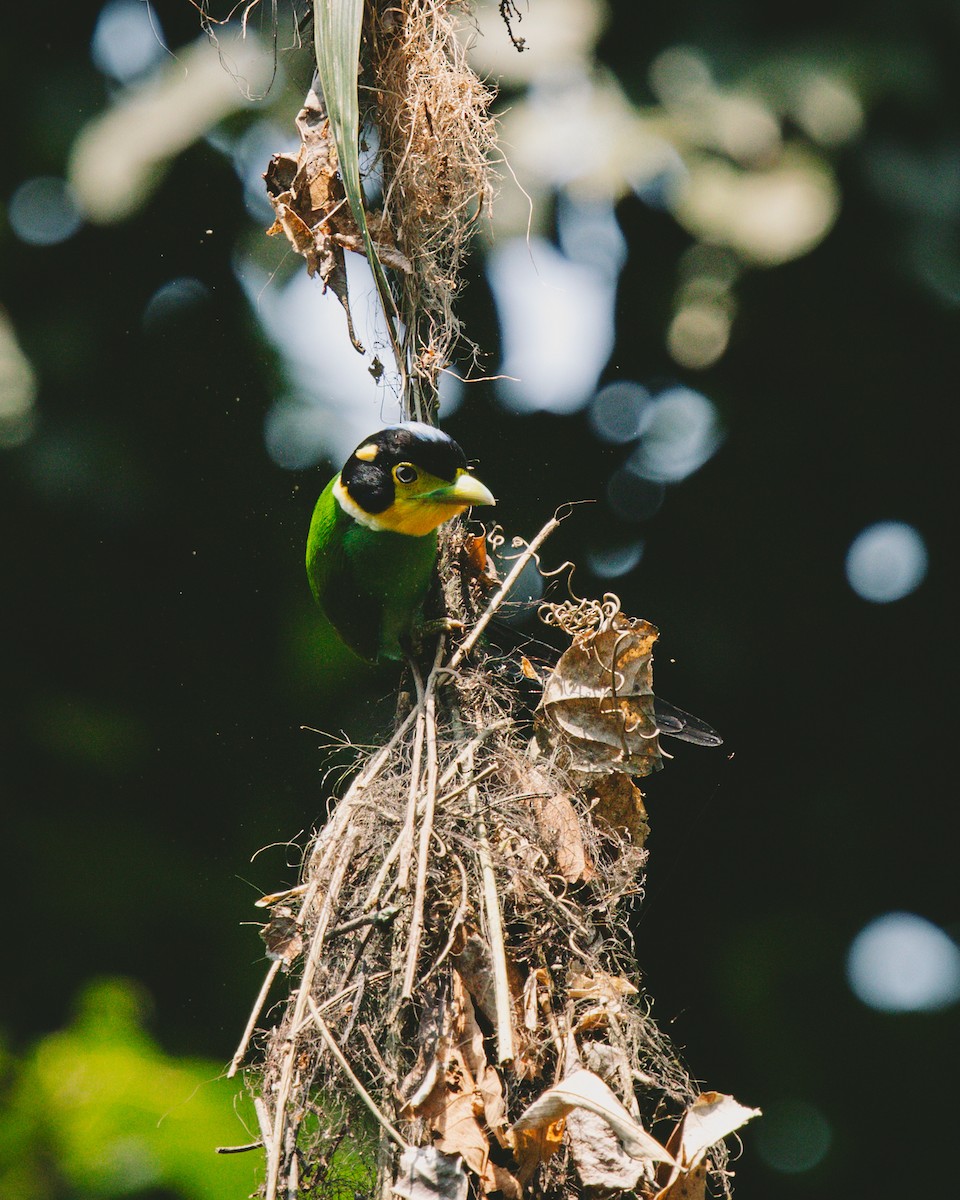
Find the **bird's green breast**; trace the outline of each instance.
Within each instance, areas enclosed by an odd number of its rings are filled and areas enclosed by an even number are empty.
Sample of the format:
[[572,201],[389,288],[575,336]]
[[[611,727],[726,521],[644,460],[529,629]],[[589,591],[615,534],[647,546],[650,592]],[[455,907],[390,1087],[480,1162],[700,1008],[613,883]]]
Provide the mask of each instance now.
[[437,532],[420,537],[370,529],[355,520],[341,508],[333,494],[336,476],[322,492],[314,511],[307,543],[306,566],[314,597],[346,645],[366,660],[403,658],[401,640],[417,622],[429,589],[437,554]]

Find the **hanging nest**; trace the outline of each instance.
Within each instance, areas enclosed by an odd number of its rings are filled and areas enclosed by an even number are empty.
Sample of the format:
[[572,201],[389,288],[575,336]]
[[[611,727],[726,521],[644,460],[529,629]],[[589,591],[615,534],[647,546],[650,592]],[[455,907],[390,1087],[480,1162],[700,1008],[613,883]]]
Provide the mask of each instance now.
[[490,110],[495,94],[474,72],[468,62],[462,31],[470,8],[464,0],[397,0],[370,5],[367,10],[371,123],[376,127],[385,183],[382,213],[412,267],[404,281],[402,312],[414,370],[431,383],[449,362],[463,331],[453,305],[461,286],[461,267],[476,221],[491,208],[495,179],[490,165],[496,151],[496,128]]
[[[407,415],[429,420],[435,411],[438,377],[450,364],[458,343],[473,354],[453,305],[462,285],[461,266],[478,219],[490,210],[496,179],[491,165],[496,153],[496,127],[489,110],[495,94],[469,67],[462,32],[469,10],[464,0],[381,0],[363,5],[359,120],[369,157],[365,167],[364,219],[377,260],[392,273],[389,293],[383,296],[388,323],[395,323],[393,348],[405,381],[403,403]],[[308,272],[332,290],[343,306],[354,347],[363,352],[353,327],[343,251],[366,253],[364,237],[349,203],[344,175],[352,166],[341,161],[322,88],[309,90],[296,122],[300,145],[296,153],[275,154],[263,178],[276,218],[268,233],[286,237],[294,251],[305,258]]]
[[[555,524],[553,520],[529,546],[522,543],[503,585],[482,565],[484,542],[456,530],[444,535],[445,604],[466,630],[451,649],[442,635],[431,659],[410,669],[414,695],[382,748],[358,760],[356,776],[307,850],[299,887],[260,901],[273,912],[264,934],[273,961],[232,1069],[244,1061],[271,983],[281,969],[290,974],[291,995],[256,1037],[263,1065],[249,1071],[266,1155],[265,1196],[465,1197],[498,1193],[516,1199],[531,1185],[541,1197],[574,1197],[588,1190],[682,1200],[704,1195],[708,1175],[727,1190],[725,1136],[753,1114],[730,1097],[698,1092],[651,1016],[626,921],[643,893],[647,820],[635,779],[660,767],[652,688],[653,626],[624,617],[615,598],[546,607],[545,614],[572,642],[545,683],[534,725],[522,714],[509,658],[482,646],[480,634]],[[538,674],[521,658],[521,674]]]

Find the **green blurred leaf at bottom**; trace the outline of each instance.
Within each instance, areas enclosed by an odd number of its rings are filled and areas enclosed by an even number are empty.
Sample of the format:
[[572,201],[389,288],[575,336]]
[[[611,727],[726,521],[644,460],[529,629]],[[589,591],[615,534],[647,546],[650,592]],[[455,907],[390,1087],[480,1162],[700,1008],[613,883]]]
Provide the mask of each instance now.
[[140,989],[130,981],[108,980],[91,984],[81,996],[77,1018],[67,1029],[46,1036],[19,1062],[0,1052],[3,1076],[0,1116],[0,1200],[54,1200],[59,1197],[124,1197],[146,1192],[196,1200],[241,1200],[252,1193],[262,1175],[262,1154],[216,1155],[216,1147],[255,1140],[253,1111],[240,1081],[224,1079],[222,1063],[166,1056],[142,1027],[147,1001]]

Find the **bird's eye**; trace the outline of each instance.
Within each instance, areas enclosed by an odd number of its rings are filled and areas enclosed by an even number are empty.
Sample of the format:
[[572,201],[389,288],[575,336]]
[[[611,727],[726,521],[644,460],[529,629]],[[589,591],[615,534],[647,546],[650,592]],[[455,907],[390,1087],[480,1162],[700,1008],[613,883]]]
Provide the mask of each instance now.
[[394,468],[394,476],[397,481],[402,484],[410,484],[417,480],[418,476],[417,470],[410,463],[402,463]]

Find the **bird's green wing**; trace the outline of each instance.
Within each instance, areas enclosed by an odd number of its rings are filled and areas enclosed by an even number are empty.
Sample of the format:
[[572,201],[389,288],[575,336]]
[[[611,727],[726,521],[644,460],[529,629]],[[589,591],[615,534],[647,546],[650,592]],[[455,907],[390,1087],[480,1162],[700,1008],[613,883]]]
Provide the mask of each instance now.
[[418,537],[368,529],[343,512],[333,494],[334,479],[324,490],[315,509],[308,538],[306,561],[307,571],[314,597],[346,645],[361,657],[371,661],[403,658],[402,640],[417,622],[428,591],[437,554],[436,534]]

